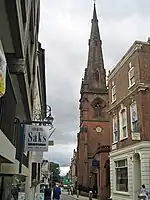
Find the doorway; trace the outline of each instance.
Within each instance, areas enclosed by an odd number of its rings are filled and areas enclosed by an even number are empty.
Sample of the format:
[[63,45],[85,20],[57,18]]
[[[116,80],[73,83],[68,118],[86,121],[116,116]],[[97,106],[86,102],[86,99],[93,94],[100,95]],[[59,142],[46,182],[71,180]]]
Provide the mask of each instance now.
[[137,152],[135,155],[134,153],[133,159],[134,167],[133,165],[134,169],[134,184],[133,182],[134,188],[134,192],[136,195],[141,187],[141,161],[140,156]]

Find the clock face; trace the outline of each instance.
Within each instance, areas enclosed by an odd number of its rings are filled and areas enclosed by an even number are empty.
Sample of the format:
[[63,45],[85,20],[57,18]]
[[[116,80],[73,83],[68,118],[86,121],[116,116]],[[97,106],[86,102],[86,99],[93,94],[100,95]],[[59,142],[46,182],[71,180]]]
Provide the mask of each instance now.
[[102,128],[98,126],[97,128],[96,126],[96,132],[100,133],[100,131],[101,133],[103,129]]

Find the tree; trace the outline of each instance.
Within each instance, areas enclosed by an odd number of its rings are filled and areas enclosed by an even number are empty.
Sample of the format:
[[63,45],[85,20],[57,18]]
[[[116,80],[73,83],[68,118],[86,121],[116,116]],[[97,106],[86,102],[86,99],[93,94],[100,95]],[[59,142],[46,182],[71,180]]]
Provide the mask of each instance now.
[[48,165],[48,169],[50,173],[51,179],[53,179],[55,181],[60,181],[60,167],[58,163],[50,162]]

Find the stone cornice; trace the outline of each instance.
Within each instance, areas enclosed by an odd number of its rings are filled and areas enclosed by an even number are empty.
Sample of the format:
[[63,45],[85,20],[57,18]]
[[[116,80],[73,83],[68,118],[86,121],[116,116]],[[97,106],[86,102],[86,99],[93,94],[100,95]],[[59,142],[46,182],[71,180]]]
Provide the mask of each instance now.
[[131,91],[129,91],[128,95],[127,95],[124,97],[119,101],[118,101],[107,110],[107,113],[110,114],[114,109],[115,108],[121,104],[121,103],[132,95],[135,95],[136,93],[137,92],[144,91],[149,88],[150,88],[150,85],[148,85],[143,83],[139,83],[136,85],[135,86]]
[[82,123],[85,122],[109,122],[109,120],[103,119],[90,119],[92,120],[86,119],[88,120],[83,120]]
[[125,153],[129,154],[131,152],[135,151],[136,154],[136,151],[145,149],[145,150],[147,149],[149,153],[150,147],[150,142],[148,141],[142,141],[140,142],[139,142],[135,144],[129,146],[123,147],[125,148],[115,150],[110,153],[110,157],[113,157],[125,154]]
[[136,51],[141,49],[142,45],[149,45],[149,43],[147,42],[135,41],[133,44],[122,58],[110,73],[108,76],[108,81],[110,81],[110,80],[120,69],[124,64]]

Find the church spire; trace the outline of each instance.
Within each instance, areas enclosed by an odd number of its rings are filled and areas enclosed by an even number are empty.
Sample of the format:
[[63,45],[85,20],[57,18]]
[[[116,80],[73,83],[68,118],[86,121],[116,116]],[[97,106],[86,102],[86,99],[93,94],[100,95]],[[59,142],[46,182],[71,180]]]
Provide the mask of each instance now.
[[98,24],[97,14],[96,11],[96,6],[94,2],[93,18],[92,21],[91,36],[90,37],[91,41],[93,39],[100,39],[99,29]]
[[102,48],[102,42],[100,38],[100,34],[99,30],[98,21],[96,10],[96,6],[94,2],[94,6],[92,22],[91,33],[89,41],[89,47],[88,60],[86,72],[86,77],[84,77],[84,81],[86,78],[86,85],[88,82],[88,87],[92,89],[106,89],[106,75],[104,67],[103,57]]

